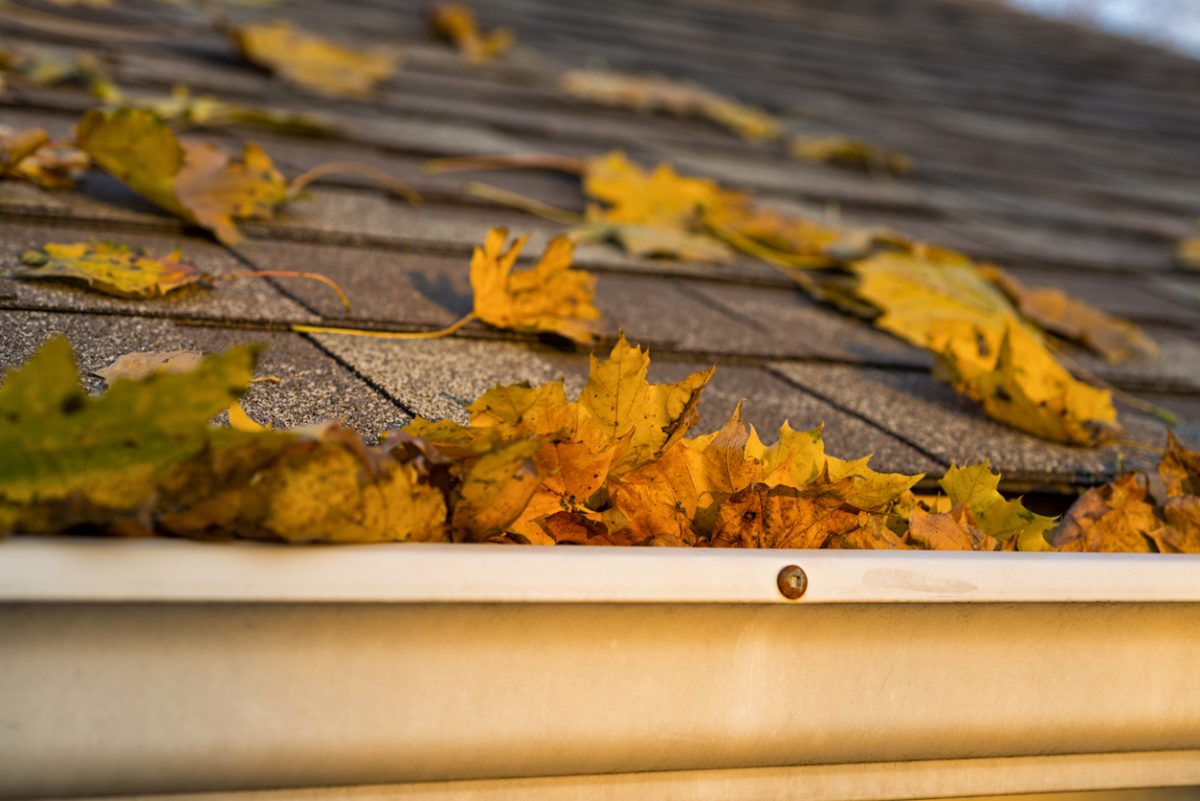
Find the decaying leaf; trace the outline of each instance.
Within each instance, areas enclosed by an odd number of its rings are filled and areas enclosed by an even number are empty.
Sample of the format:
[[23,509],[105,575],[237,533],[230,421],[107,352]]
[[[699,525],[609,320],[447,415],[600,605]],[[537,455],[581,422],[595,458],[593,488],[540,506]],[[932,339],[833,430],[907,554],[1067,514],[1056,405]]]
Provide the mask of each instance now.
[[289,82],[328,96],[369,97],[377,84],[391,76],[396,70],[399,60],[397,52],[381,49],[353,49],[341,46],[301,30],[283,19],[268,23],[254,24],[232,29],[230,33],[239,50],[247,60],[272,72]]
[[712,545],[719,547],[788,548],[821,548],[830,538],[844,536],[863,527],[867,517],[865,513],[846,504],[843,498],[840,485],[817,485],[806,489],[756,484],[738,491],[722,502],[718,510],[711,538]]
[[1052,543],[1058,551],[1118,552],[1151,552],[1151,537],[1161,525],[1155,514],[1153,506],[1146,500],[1147,490],[1134,473],[1128,473],[1110,484],[1088,490],[1068,510],[1062,523],[1053,534]]
[[593,305],[595,279],[587,272],[570,269],[574,245],[567,236],[553,238],[537,265],[527,270],[513,270],[527,236],[520,236],[505,250],[508,239],[508,229],[498,228],[490,230],[483,246],[475,248],[470,266],[470,280],[474,295],[474,314],[483,321],[500,328],[537,333],[553,333],[583,344],[592,341],[600,312]]
[[1158,473],[1164,483],[1168,498],[1188,496],[1200,496],[1200,451],[1187,450],[1171,430],[1167,431],[1167,447],[1158,466]]
[[921,548],[931,550],[995,551],[1000,547],[998,541],[980,528],[976,523],[972,510],[967,505],[957,505],[949,513],[929,513],[916,506],[910,511],[908,539]]
[[0,178],[22,180],[33,183],[45,189],[66,189],[73,186],[76,176],[90,165],[86,155],[77,149],[65,144],[51,141],[44,130],[35,128],[17,132],[0,125]]
[[79,281],[103,293],[125,298],[150,298],[159,297],[179,288],[200,282],[206,277],[193,266],[181,260],[181,252],[177,250],[163,258],[154,258],[143,249],[113,242],[93,242],[62,244],[50,243],[39,249],[26,251],[21,257],[25,269],[15,273],[15,277],[31,279],[51,279]]
[[985,460],[982,464],[966,467],[951,466],[939,483],[955,508],[962,507],[971,510],[973,523],[981,531],[1001,542],[1015,540],[1018,549],[1024,551],[1043,551],[1052,549],[1044,536],[1056,525],[1056,518],[1039,515],[1026,509],[1019,499],[1005,499],[998,491],[1000,475],[991,471],[989,463]]
[[484,33],[480,27],[471,8],[462,2],[438,3],[430,9],[428,17],[430,30],[436,35],[455,45],[465,59],[473,63],[482,63],[490,61],[506,52],[513,44],[514,36],[511,30],[503,27]]
[[863,140],[837,136],[817,137],[795,136],[789,142],[789,150],[792,155],[816,163],[823,163],[903,174],[910,172],[912,168],[912,159],[908,156]]
[[153,352],[132,352],[121,355],[107,366],[94,370],[93,374],[103,379],[110,384],[117,379],[141,379],[158,372],[185,373],[196,369],[204,358],[202,354],[186,350],[173,350]]
[[783,127],[779,120],[761,109],[719,94],[695,84],[676,81],[653,75],[644,76],[605,71],[575,70],[564,74],[559,84],[568,94],[592,103],[609,106],[618,106],[646,112],[664,112],[681,117],[703,118],[722,126],[751,141],[777,140]]
[[1120,363],[1138,359],[1152,359],[1158,356],[1158,346],[1140,328],[1125,320],[1105,313],[1054,288],[1028,288],[1010,274],[992,266],[985,274],[1000,287],[1026,318],[1045,330],[1065,338],[1085,345],[1111,363]]

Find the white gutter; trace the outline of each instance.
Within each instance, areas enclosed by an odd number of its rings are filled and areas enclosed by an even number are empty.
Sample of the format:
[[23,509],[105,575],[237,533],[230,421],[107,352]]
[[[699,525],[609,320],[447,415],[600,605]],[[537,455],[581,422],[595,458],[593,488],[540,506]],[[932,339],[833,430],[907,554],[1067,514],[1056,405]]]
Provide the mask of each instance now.
[[[279,547],[175,542],[17,539],[0,544],[0,798],[82,797],[124,794],[244,792],[287,787],[271,798],[491,799],[823,799],[831,801],[1200,784],[1200,561],[1190,557],[475,547],[464,546]],[[809,579],[804,596],[788,601],[775,586],[779,570],[800,565]]]

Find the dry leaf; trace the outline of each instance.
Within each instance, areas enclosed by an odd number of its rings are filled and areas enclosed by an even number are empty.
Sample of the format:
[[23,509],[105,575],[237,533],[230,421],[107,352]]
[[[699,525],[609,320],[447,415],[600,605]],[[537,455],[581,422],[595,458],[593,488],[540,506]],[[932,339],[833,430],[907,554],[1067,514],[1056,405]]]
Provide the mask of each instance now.
[[1200,554],[1200,497],[1189,496],[1169,498],[1164,505],[1163,512],[1165,525],[1150,533],[1160,551],[1166,553],[1181,553]]
[[193,95],[185,85],[176,85],[169,96],[147,97],[130,97],[109,81],[99,91],[93,86],[93,92],[110,108],[136,108],[151,111],[165,120],[177,120],[185,125],[199,127],[215,127],[233,125],[242,125],[274,132],[317,137],[329,136],[337,131],[337,126],[324,118],[311,115],[230,103],[208,94]]
[[431,31],[438,36],[454,44],[465,58],[473,63],[485,63],[503,54],[512,46],[514,39],[512,31],[507,28],[497,28],[485,34],[478,25],[474,13],[469,6],[461,3],[441,3],[431,8],[428,17]]
[[587,343],[593,340],[600,313],[593,305],[595,278],[583,271],[570,269],[574,245],[565,235],[553,238],[537,264],[532,269],[515,271],[514,266],[528,235],[521,236],[505,250],[509,232],[504,227],[489,230],[484,246],[475,248],[470,266],[470,281],[474,294],[474,315],[485,322],[500,328],[533,333],[553,333],[578,342]]
[[502,534],[523,512],[540,485],[540,481],[533,458],[541,445],[535,440],[519,440],[514,442],[500,443],[474,460],[463,474],[458,498],[454,507],[452,523],[457,541],[484,541]]
[[1052,538],[1053,546],[1059,551],[1120,552],[1151,552],[1150,537],[1161,525],[1155,514],[1153,506],[1146,501],[1146,488],[1139,482],[1136,474],[1129,473],[1109,484],[1088,490],[1071,506]]
[[164,121],[152,112],[138,109],[122,109],[110,112],[93,109],[83,117],[76,130],[77,143],[97,165],[161,208],[213,231],[219,240],[227,244],[235,244],[242,239],[233,221],[247,218],[268,219],[288,197],[288,186],[266,154],[253,143],[247,144],[240,160],[232,159],[215,145],[178,141]]
[[725,263],[733,260],[733,252],[720,242],[704,235],[674,228],[623,223],[592,222],[574,229],[569,236],[575,241],[610,241],[620,245],[630,255],[652,258],[660,257],[711,263]]
[[89,161],[86,155],[77,149],[60,143],[51,142],[43,129],[30,129],[23,131],[16,131],[0,126],[0,178],[22,180],[33,183],[45,189],[66,189],[72,187],[78,174],[87,169]]
[[197,352],[185,350],[173,350],[157,352],[129,352],[118,357],[107,366],[94,370],[93,374],[101,378],[109,384],[118,379],[141,379],[155,373],[164,372],[174,373],[189,372],[199,366],[204,356]]
[[1025,508],[1019,499],[1006,500],[998,491],[1000,475],[991,471],[989,463],[986,459],[982,464],[965,467],[951,466],[939,483],[948,496],[953,507],[965,507],[972,513],[972,522],[988,535],[1002,542],[1014,540],[1020,551],[1039,551],[1052,550],[1045,534],[1054,528],[1057,519],[1036,514]]
[[1167,447],[1156,470],[1164,483],[1168,498],[1187,496],[1200,496],[1200,452],[1186,449],[1172,431],[1167,431]]
[[885,171],[897,174],[906,174],[912,170],[912,159],[906,155],[862,140],[838,136],[818,137],[808,137],[796,136],[790,141],[789,150],[792,155],[812,162]]
[[583,187],[588,196],[607,204],[607,209],[589,209],[589,221],[596,222],[618,223],[686,230],[698,224],[700,211],[728,203],[743,196],[722,190],[716,182],[708,179],[679,176],[669,164],[659,164],[650,174],[629,161],[622,151],[614,151],[602,156],[589,158],[585,164]]
[[739,491],[723,501],[717,511],[711,539],[713,545],[719,547],[782,548],[821,548],[832,537],[843,537],[862,528],[868,515],[845,503],[842,493],[845,484],[840,482],[832,485],[818,485],[805,489],[780,486],[768,487],[764,484],[756,484]]
[[909,539],[921,548],[929,550],[954,550],[993,551],[999,549],[999,542],[978,527],[971,509],[965,505],[957,505],[948,513],[929,513],[917,506],[912,509],[910,515]]
[[156,298],[180,288],[201,282],[206,276],[191,265],[182,261],[178,250],[162,258],[154,258],[143,249],[113,242],[92,242],[63,244],[50,243],[37,250],[28,250],[22,256],[22,264],[27,268],[14,273],[15,277],[30,279],[63,279],[83,282],[97,291],[123,298]]
[[1188,238],[1180,241],[1176,247],[1175,256],[1176,260],[1182,267],[1194,270],[1200,270],[1200,238]]
[[621,107],[650,112],[664,112],[678,116],[705,118],[749,140],[756,141],[774,140],[780,136],[782,125],[776,118],[761,109],[718,94],[698,85],[671,80],[660,76],[642,76],[605,71],[575,70],[564,74],[559,84],[568,94],[595,104]]
[[398,67],[398,53],[382,49],[346,48],[296,28],[284,19],[269,23],[249,25],[231,30],[232,38],[244,57],[250,62],[267,69],[289,82],[328,96],[369,97],[378,83],[390,77]]
[[1017,306],[1022,315],[1045,330],[1070,340],[1083,344],[1111,363],[1116,363],[1157,358],[1158,346],[1140,328],[1125,320],[1105,313],[1054,288],[1028,288],[1011,275],[993,267],[985,272]]

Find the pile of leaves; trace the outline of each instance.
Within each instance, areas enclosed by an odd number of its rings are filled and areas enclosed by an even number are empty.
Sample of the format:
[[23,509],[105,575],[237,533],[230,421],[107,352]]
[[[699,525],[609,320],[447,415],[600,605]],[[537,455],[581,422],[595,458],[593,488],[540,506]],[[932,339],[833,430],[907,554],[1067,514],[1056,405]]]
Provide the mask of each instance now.
[[559,544],[803,548],[856,548],[1200,552],[1200,456],[1171,439],[1160,469],[1167,493],[1161,507],[1150,503],[1144,485],[1132,474],[1083,495],[1060,524],[1000,495],[997,476],[985,465],[951,469],[940,482],[946,497],[919,499],[911,490],[920,477],[876,472],[865,458],[847,461],[825,453],[821,429],[795,431],[785,424],[769,447],[742,418],[740,404],[720,431],[689,437],[712,368],[669,385],[648,382],[649,354],[621,339],[606,359],[592,358],[590,375],[578,398],[569,401],[561,382],[496,386],[470,404],[470,425],[417,419],[372,446],[336,424],[280,432],[255,425],[213,426],[212,417],[235,404],[252,380],[257,347],[245,346],[199,360],[158,360],[169,367],[138,377],[116,377],[106,393],[92,397],[82,390],[70,346],[58,336],[5,380],[0,399],[0,532],[32,534],[80,531],[128,536],[159,534],[197,538],[237,537],[298,542],[453,541]]

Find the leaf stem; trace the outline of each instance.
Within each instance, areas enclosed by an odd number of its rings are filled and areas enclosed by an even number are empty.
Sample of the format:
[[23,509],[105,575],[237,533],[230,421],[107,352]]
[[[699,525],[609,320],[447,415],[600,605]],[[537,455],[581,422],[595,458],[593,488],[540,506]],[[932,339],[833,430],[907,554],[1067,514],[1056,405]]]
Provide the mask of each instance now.
[[335,327],[316,325],[293,324],[289,327],[293,332],[306,333],[336,334],[384,339],[403,339],[407,340],[424,339],[434,339],[449,336],[476,319],[474,313],[469,313],[443,329],[426,332],[408,332],[378,331],[366,329]]
[[580,215],[556,207],[533,198],[485,183],[472,181],[464,187],[465,192],[470,195],[495,202],[551,221],[571,225],[579,225],[584,221]]
[[352,174],[374,180],[413,205],[419,205],[423,202],[421,195],[400,179],[382,169],[366,163],[349,161],[331,161],[313,167],[291,181],[289,185],[289,192],[294,194],[313,182],[333,174]]
[[340,286],[330,278],[324,275],[309,272],[285,270],[263,270],[231,273],[209,276],[208,280],[215,283],[215,281],[255,278],[298,278],[318,281],[328,286],[335,292],[347,314],[351,312],[351,307],[348,297]]
[[581,175],[586,171],[584,159],[550,154],[512,154],[509,155],[452,157],[427,161],[424,165],[424,171],[428,173],[499,169],[540,169],[564,172]]

